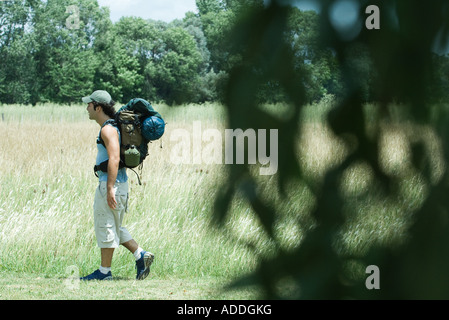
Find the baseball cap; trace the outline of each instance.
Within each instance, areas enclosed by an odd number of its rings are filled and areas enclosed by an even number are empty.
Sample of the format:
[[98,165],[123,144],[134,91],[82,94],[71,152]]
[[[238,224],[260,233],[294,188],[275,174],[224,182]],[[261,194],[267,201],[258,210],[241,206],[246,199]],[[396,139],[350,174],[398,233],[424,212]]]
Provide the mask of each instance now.
[[99,103],[108,104],[110,103],[112,99],[110,95],[107,91],[101,90],[96,90],[98,91],[94,91],[90,96],[83,97],[82,100],[85,103],[89,103],[94,101]]

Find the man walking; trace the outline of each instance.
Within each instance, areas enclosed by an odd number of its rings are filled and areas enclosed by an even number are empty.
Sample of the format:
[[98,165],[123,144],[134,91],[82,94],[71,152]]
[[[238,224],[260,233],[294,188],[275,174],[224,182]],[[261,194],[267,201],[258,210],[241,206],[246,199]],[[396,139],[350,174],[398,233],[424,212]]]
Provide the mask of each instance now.
[[99,185],[96,190],[94,202],[94,226],[97,242],[101,252],[101,263],[99,269],[80,279],[84,280],[112,280],[111,266],[114,250],[121,244],[135,256],[137,273],[136,279],[143,280],[148,276],[154,258],[153,254],[142,249],[122,225],[123,218],[127,210],[128,196],[128,177],[125,168],[119,169],[120,155],[120,131],[111,123],[115,115],[114,102],[108,92],[101,90],[93,92],[90,96],[82,98],[83,102],[88,104],[87,108],[89,119],[96,121],[101,127],[97,142],[98,153],[96,159],[97,166],[108,159],[107,172],[98,171]]

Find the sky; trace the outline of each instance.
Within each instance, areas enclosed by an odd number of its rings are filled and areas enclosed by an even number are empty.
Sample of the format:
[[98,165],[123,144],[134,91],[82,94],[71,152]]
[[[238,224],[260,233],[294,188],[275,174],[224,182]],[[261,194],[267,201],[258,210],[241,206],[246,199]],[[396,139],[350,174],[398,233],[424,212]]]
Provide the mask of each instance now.
[[184,18],[186,12],[191,11],[197,14],[196,4],[195,0],[98,0],[99,5],[111,8],[110,9],[110,14],[112,22],[116,22],[123,16],[137,16],[146,19],[161,20],[169,23],[175,19],[180,19]]

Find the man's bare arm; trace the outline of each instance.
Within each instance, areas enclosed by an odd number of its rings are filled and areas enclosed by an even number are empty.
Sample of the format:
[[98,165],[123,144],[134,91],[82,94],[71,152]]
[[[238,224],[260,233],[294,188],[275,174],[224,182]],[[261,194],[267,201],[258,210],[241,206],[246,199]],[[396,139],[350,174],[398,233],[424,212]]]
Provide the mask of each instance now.
[[114,188],[115,181],[117,176],[120,158],[120,152],[119,137],[116,129],[111,126],[107,125],[102,128],[101,132],[101,136],[103,140],[108,153],[109,160],[108,165],[107,191],[107,200],[108,204],[111,209],[115,209],[117,204],[115,197]]

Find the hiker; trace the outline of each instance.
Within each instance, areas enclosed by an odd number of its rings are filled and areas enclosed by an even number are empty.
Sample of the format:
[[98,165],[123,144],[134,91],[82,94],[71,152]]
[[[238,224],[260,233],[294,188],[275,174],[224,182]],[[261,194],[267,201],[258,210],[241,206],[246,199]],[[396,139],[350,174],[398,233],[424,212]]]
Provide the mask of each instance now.
[[114,250],[121,244],[135,256],[137,273],[136,280],[144,280],[148,275],[154,258],[153,254],[142,249],[122,225],[123,218],[127,210],[128,196],[128,177],[125,168],[119,169],[120,153],[120,144],[121,138],[119,129],[114,125],[112,120],[115,116],[114,102],[108,92],[98,89],[89,96],[82,98],[83,102],[88,104],[87,109],[90,120],[95,120],[101,127],[97,142],[98,153],[96,159],[97,165],[108,159],[107,172],[98,171],[99,184],[96,190],[94,202],[94,226],[97,242],[101,252],[101,266],[91,274],[81,278],[81,280],[112,280],[111,266]]

